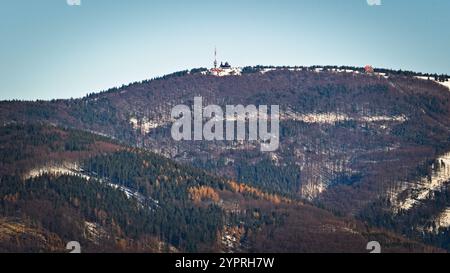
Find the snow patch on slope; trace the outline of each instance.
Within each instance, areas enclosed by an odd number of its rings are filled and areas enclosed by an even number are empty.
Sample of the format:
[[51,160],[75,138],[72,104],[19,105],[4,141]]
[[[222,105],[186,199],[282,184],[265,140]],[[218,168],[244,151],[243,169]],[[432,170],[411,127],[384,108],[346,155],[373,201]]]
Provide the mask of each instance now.
[[81,169],[78,165],[77,163],[69,162],[64,162],[64,163],[52,165],[49,165],[32,169],[28,173],[24,175],[24,179],[26,180],[27,179],[39,177],[43,175],[48,174],[58,176],[66,175],[73,176],[78,176],[83,178],[87,180],[91,180],[91,177],[87,175],[81,173]]
[[450,227],[450,208],[447,208],[437,217],[436,222],[437,227],[440,228],[438,227],[446,228]]
[[414,77],[422,80],[429,80],[439,84],[448,88],[450,92],[450,81],[446,81],[442,82],[441,81],[437,81],[431,77],[425,76],[416,76]]
[[[418,181],[410,183],[406,183],[403,189],[390,193],[390,198],[393,205],[394,211],[403,210],[408,210],[412,208],[421,201],[425,200],[431,196],[433,192],[438,190],[447,183],[450,182],[450,152],[443,155],[436,159],[436,163],[432,167],[432,171],[431,175],[427,177],[423,177]],[[402,200],[400,200],[399,195],[405,191],[409,191],[408,196]]]
[[135,199],[141,207],[147,207],[152,210],[159,207],[159,201],[155,200],[150,197],[146,197],[137,191],[131,189],[125,186],[113,183],[108,180],[96,177],[95,174],[92,176],[83,170],[77,163],[73,162],[66,162],[56,165],[50,165],[32,169],[22,178],[27,179],[39,177],[48,174],[56,176],[61,176],[65,175],[72,176],[76,176],[84,179],[88,181],[92,180],[97,182],[104,183],[109,186],[115,189],[119,189],[121,191],[126,195],[128,199]]
[[130,117],[129,122],[134,130],[140,131],[142,135],[143,134],[147,134],[151,132],[154,128],[155,129],[163,126],[168,122],[163,120],[159,121],[158,121],[145,117],[139,120],[139,119],[135,117]]
[[407,117],[404,115],[389,116],[385,115],[377,115],[363,116],[355,118],[348,116],[347,114],[334,112],[320,113],[299,113],[289,109],[281,115],[281,120],[290,120],[299,121],[310,124],[317,124],[334,125],[339,122],[349,121],[366,122],[395,122],[402,123],[406,121]]

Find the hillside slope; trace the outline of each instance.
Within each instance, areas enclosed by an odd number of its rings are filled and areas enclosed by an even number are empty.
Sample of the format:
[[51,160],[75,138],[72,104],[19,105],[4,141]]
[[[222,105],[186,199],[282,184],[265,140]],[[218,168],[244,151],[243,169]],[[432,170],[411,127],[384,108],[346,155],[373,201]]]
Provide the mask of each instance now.
[[[0,102],[0,120],[4,125],[25,123],[50,124],[87,131],[123,142],[127,145],[146,149],[181,163],[212,172],[226,180],[234,180],[256,188],[266,193],[295,200],[300,199],[338,214],[358,218],[378,227],[387,228],[415,239],[434,243],[442,247],[450,248],[445,239],[449,225],[441,225],[432,232],[423,232],[438,223],[449,207],[445,189],[450,178],[446,172],[447,166],[436,169],[437,163],[446,162],[446,155],[450,150],[450,93],[448,88],[431,80],[393,73],[388,75],[352,73],[328,71],[278,69],[262,73],[256,70],[238,76],[218,77],[196,73],[180,73],[157,79],[136,83],[74,100],[27,102]],[[271,153],[261,153],[257,142],[174,142],[170,135],[170,111],[177,104],[192,105],[195,96],[202,96],[205,104],[231,105],[242,104],[278,104],[281,110],[280,149]],[[4,165],[5,173],[11,174],[8,165]],[[432,217],[424,215],[424,211],[432,211]],[[401,220],[404,214],[409,215],[407,220]],[[5,156],[15,155],[8,151]]]
[[28,125],[8,125],[0,128],[0,153],[3,157],[0,166],[0,251],[12,252],[64,252],[66,242],[79,241],[84,252],[144,251],[149,252],[197,251],[256,252],[276,251],[285,252],[364,252],[368,240],[376,239],[382,243],[385,251],[418,252],[439,250],[406,239],[384,231],[370,228],[360,222],[347,218],[339,218],[328,212],[279,195],[266,193],[259,189],[216,177],[197,169],[175,163],[158,155],[132,148],[93,134],[50,126]]

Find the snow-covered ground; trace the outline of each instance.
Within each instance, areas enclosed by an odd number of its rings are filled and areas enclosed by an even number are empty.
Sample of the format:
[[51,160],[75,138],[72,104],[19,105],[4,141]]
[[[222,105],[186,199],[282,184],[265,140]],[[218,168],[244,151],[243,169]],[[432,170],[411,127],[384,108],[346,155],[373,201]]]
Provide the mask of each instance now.
[[145,117],[140,120],[139,120],[135,117],[131,117],[128,122],[132,125],[133,129],[138,130],[143,134],[147,134],[151,132],[151,130],[164,126],[168,121],[166,120],[155,121],[150,118]]
[[[318,73],[326,71],[337,73],[360,74],[364,74],[364,72],[360,72],[359,70],[347,69],[336,68],[332,68],[316,67],[312,69],[309,67],[267,67],[265,68],[260,68],[258,73],[264,74],[271,71],[283,70],[296,71],[302,71],[306,69],[309,71],[312,71]],[[232,67],[230,68],[212,68],[208,70],[200,72],[204,75],[213,75],[221,77],[226,76],[238,75],[242,75],[243,67]],[[432,80],[439,84],[443,85],[450,89],[450,81],[442,82],[437,81],[427,76],[413,76],[416,78],[424,80]],[[379,76],[378,77],[387,79],[390,76],[386,73],[380,72],[372,72],[367,75]]]
[[[394,211],[400,210],[408,210],[414,207],[418,203],[428,198],[432,192],[440,189],[444,185],[450,181],[450,152],[443,155],[435,160],[439,162],[439,166],[432,166],[433,170],[429,177],[424,177],[417,181],[410,183],[405,183],[405,188],[393,193],[390,193],[391,202],[392,202]],[[409,196],[402,200],[399,200],[399,195],[405,190],[411,191],[410,192]]]
[[358,119],[358,121],[369,122],[397,122],[402,123],[406,121],[407,121],[407,119],[404,115],[394,116],[388,116],[382,115],[380,116],[364,116]]
[[450,92],[450,81],[442,82],[434,80],[433,77],[423,76],[416,76],[414,77],[422,80],[430,80],[434,82],[444,86],[448,88]]
[[[299,121],[311,124],[317,124],[334,125],[339,122],[346,121],[369,122],[396,122],[401,123],[406,121],[407,117],[403,115],[392,116],[382,115],[361,116],[357,118],[351,117],[343,113],[332,112],[322,113],[299,113],[289,109],[280,113],[280,120],[290,120]],[[144,134],[148,134],[153,129],[164,126],[173,121],[169,119],[163,119],[155,120],[145,117],[139,120],[135,117],[133,117],[128,120],[135,130],[139,130]],[[238,115],[240,116],[229,117],[224,113],[224,121],[244,121],[248,119],[252,120],[263,119],[267,119],[270,117],[265,113],[259,114],[256,112],[244,116]],[[220,120],[220,117],[215,119]]]
[[245,232],[243,228],[241,228],[227,224],[224,228],[222,232],[221,238],[221,242],[223,249],[222,251],[226,253],[234,253],[241,252],[246,248],[246,244],[245,240],[244,235]]
[[436,221],[436,225],[439,229],[439,227],[446,228],[450,227],[450,208],[446,208],[437,218]]
[[99,225],[99,224],[92,222],[85,221],[85,237],[90,240],[96,243],[98,243],[101,238],[107,236],[107,234],[106,230]]
[[447,82],[437,82],[440,84],[446,86],[450,91],[450,81],[445,81]]
[[143,207],[147,204],[151,204],[147,207],[152,210],[159,207],[159,201],[155,200],[150,197],[146,197],[137,191],[131,189],[122,185],[116,184],[109,181],[101,178],[97,178],[95,175],[91,175],[85,172],[77,163],[71,162],[66,162],[56,165],[46,166],[35,168],[29,171],[23,178],[26,179],[35,178],[47,174],[58,176],[66,175],[71,176],[75,176],[80,177],[89,181],[93,180],[97,182],[104,183],[113,188],[118,189],[123,192],[130,199],[134,199],[138,202],[141,207]]
[[66,162],[56,165],[50,165],[32,169],[25,176],[24,174],[24,179],[26,179],[35,178],[43,175],[48,174],[59,176],[64,175],[74,176],[78,176],[83,178],[87,180],[91,180],[91,177],[87,175],[81,173],[81,170],[77,163],[67,162]]
[[213,68],[208,71],[202,74],[209,74],[220,77],[227,76],[242,75],[242,70],[244,70],[240,67],[232,67],[228,68]]
[[298,113],[289,109],[281,115],[281,120],[289,120],[300,121],[311,124],[324,124],[333,125],[339,122],[345,121],[349,121],[353,120],[359,122],[397,122],[402,123],[406,121],[407,117],[403,115],[393,116],[379,115],[363,116],[358,118],[354,118],[350,117],[346,114],[333,112],[323,113]]
[[140,205],[143,206],[147,201],[151,201],[152,205],[152,206],[149,207],[149,209],[153,210],[153,207],[159,207],[159,201],[155,200],[150,197],[146,197],[137,191],[131,189],[122,185],[115,184],[110,182],[106,183],[111,187],[115,189],[119,189],[120,191],[124,192],[127,197],[128,198],[137,200]]
[[301,190],[301,196],[309,200],[313,200],[314,199],[327,189],[327,187],[323,182],[318,180],[319,181],[311,181],[311,183],[306,183],[302,185]]
[[349,120],[349,117],[347,115],[336,113],[314,113],[302,114],[290,111],[288,111],[282,116],[282,120],[288,120],[301,121],[307,123],[314,124],[312,123],[325,124],[334,124],[338,122],[343,121]]
[[261,70],[261,74],[264,74],[268,72],[276,70],[276,68],[265,68]]

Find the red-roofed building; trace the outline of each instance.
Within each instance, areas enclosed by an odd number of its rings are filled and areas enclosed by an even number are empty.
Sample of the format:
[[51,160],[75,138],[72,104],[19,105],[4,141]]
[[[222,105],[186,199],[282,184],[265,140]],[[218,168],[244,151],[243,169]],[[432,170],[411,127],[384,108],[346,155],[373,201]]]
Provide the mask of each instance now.
[[374,73],[374,70],[372,66],[370,65],[366,65],[364,68],[366,73],[370,74]]

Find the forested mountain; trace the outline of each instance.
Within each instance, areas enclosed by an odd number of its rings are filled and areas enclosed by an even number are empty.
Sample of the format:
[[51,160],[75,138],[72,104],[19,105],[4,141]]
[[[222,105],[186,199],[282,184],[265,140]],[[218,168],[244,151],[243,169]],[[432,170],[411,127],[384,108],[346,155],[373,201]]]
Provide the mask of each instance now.
[[[81,240],[92,251],[279,251],[333,251],[365,251],[365,243],[374,238],[383,242],[390,251],[436,251],[414,241],[449,249],[447,211],[449,207],[447,183],[449,179],[447,154],[450,150],[450,91],[436,80],[419,79],[412,71],[405,74],[382,69],[370,74],[339,71],[332,67],[323,69],[254,67],[244,69],[242,75],[219,77],[201,74],[202,70],[183,72],[106,91],[79,99],[29,102],[15,101],[0,102],[1,180],[3,225],[27,226],[36,233],[54,238],[45,250],[63,249],[62,243],[71,240]],[[170,110],[177,104],[192,105],[195,96],[203,96],[203,104],[232,105],[280,105],[281,114],[280,147],[276,152],[262,153],[257,142],[208,142],[174,141],[170,135]],[[45,217],[52,214],[63,215],[53,222]],[[14,239],[6,236],[2,243]],[[5,243],[4,251],[12,248]],[[293,243],[283,246],[279,242]]]
[[383,231],[370,228],[360,222],[347,218],[339,218],[325,211],[292,199],[211,175],[202,170],[179,164],[158,155],[139,149],[127,147],[93,134],[50,126],[30,125],[9,125],[1,128],[0,150],[2,155],[0,189],[1,222],[0,251],[21,251],[30,252],[48,251],[65,252],[65,242],[78,241],[86,252],[147,251],[152,252],[195,251],[245,251],[260,252],[273,251],[338,252],[343,251],[364,252],[366,243],[373,237],[385,243],[386,251],[440,251]]

